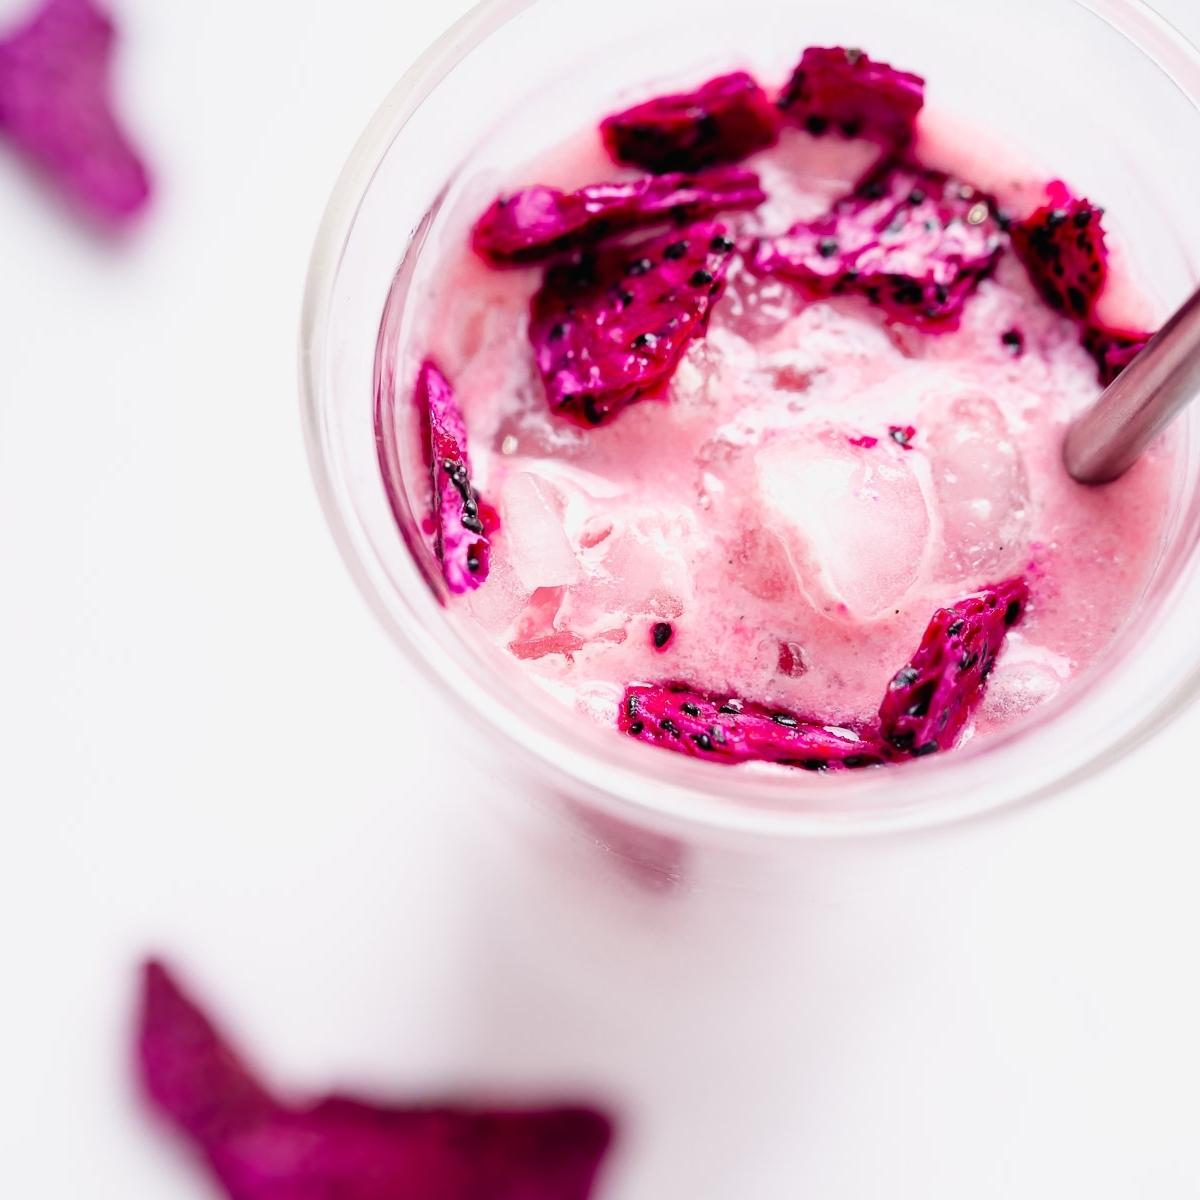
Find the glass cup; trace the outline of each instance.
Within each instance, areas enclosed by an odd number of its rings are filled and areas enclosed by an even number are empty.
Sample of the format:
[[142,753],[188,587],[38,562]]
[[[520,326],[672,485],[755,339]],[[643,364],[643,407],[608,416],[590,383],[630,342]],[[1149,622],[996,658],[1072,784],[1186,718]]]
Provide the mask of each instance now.
[[1184,428],[1164,550],[1140,607],[1100,662],[1027,720],[975,745],[896,769],[815,778],[802,772],[733,770],[653,751],[579,720],[515,671],[449,610],[416,524],[387,419],[377,440],[375,414],[406,403],[420,349],[421,304],[443,237],[462,237],[462,211],[483,208],[500,173],[655,86],[693,82],[743,64],[766,80],[783,80],[805,45],[863,44],[873,56],[921,72],[930,82],[930,105],[996,137],[1103,202],[1149,296],[1165,315],[1193,289],[1200,266],[1200,228],[1193,199],[1200,194],[1200,59],[1179,34],[1135,0],[1013,0],[1002,8],[929,0],[899,6],[880,0],[742,0],[733,19],[726,0],[618,0],[596,7],[551,0],[484,0],[423,56],[387,99],[353,153],[332,198],[314,252],[304,310],[301,354],[304,420],[318,490],[343,557],[384,625],[477,728],[491,730],[490,762],[518,780],[526,795],[562,800],[609,847],[668,876],[676,870],[663,847],[723,847],[758,860],[797,844],[928,828],[1042,799],[1092,775],[1178,714],[1200,685],[1200,576],[1194,551],[1200,534],[1200,449],[1195,412]]
[[[1107,1125],[1093,1103],[1073,1104],[1083,1071],[1118,1042],[1091,994],[1125,910],[1110,918],[1102,938],[1082,936],[1111,891],[1107,865],[1078,854],[1080,811],[1069,804],[1028,806],[1093,776],[1179,713],[1200,686],[1200,425],[1194,412],[1183,429],[1165,546],[1140,608],[1097,666],[1023,723],[980,743],[896,769],[831,776],[724,768],[653,750],[572,718],[449,610],[415,522],[388,421],[377,441],[375,414],[405,403],[420,348],[421,298],[441,238],[462,236],[462,216],[490,200],[496,176],[639,93],[741,65],[781,82],[805,45],[852,45],[928,77],[931,105],[988,132],[1105,203],[1148,293],[1166,314],[1193,289],[1200,266],[1200,60],[1183,39],[1136,0],[1018,0],[987,6],[954,0],[743,0],[734,8],[725,0],[485,0],[422,57],[376,114],[338,183],[315,248],[303,315],[303,412],[316,484],[342,555],[380,620],[475,734],[486,730],[488,796],[463,799],[462,836],[444,850],[472,920],[460,965],[467,995],[488,998],[464,1021],[464,1044],[503,1079],[547,1080],[619,1104],[623,1137],[602,1194],[628,1200],[727,1197],[1128,1194],[1158,1178],[1158,1195],[1183,1194],[1163,1173],[1191,1138],[1166,1103],[1117,1108]],[[1071,979],[1072,964],[1092,953],[1086,984]],[[1053,1154],[1042,1152],[1039,1130],[1053,1130]],[[1183,1067],[1177,1038],[1161,1053]],[[1021,806],[1029,821],[999,821]]]

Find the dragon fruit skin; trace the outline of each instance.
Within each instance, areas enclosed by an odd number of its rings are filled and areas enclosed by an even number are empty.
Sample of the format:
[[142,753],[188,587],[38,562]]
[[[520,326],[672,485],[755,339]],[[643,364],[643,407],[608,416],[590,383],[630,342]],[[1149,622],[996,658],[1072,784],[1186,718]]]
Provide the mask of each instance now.
[[617,722],[620,730],[638,740],[693,757],[726,764],[765,761],[822,771],[879,765],[887,761],[887,752],[871,731],[824,725],[755,703],[701,693],[683,684],[637,684],[627,687]]
[[813,47],[806,49],[788,84],[780,95],[778,106],[787,119],[817,137],[834,130],[848,137],[868,137],[896,149],[912,140],[916,119],[924,104],[924,79],[876,61],[857,49]]
[[385,1105],[336,1095],[299,1105],[281,1102],[261,1083],[161,964],[149,963],[144,971],[136,1064],[143,1089],[157,1111],[188,1138],[231,1200],[390,1200],[418,1196],[426,1200],[587,1200],[613,1134],[609,1118],[591,1109],[565,1107],[525,1110]]
[[479,498],[471,484],[465,425],[449,381],[432,360],[426,360],[420,368],[414,393],[420,419],[423,457],[432,481],[433,513],[436,527],[435,553],[450,591],[459,594],[478,588],[488,577],[490,554],[489,533],[499,525],[494,511]]
[[550,268],[532,302],[529,334],[551,409],[587,428],[601,424],[638,399],[659,394],[673,375],[691,340],[704,333],[713,305],[719,300],[734,246],[720,223],[703,222],[636,243],[583,250]]
[[151,193],[147,172],[119,125],[111,107],[110,69],[115,36],[114,25],[90,0],[46,0],[37,14],[18,31],[0,43],[0,131],[49,174],[67,195],[105,224],[120,224],[143,208]]
[[767,199],[755,174],[736,168],[723,167],[690,175],[676,173],[632,181],[593,184],[571,193],[537,185],[496,201],[476,224],[472,237],[473,249],[492,266],[532,263],[626,230],[664,223],[695,220],[725,210],[753,209]]
[[922,756],[953,748],[983,691],[1009,629],[1021,620],[1030,595],[1025,580],[1016,577],[938,611],[930,621],[916,655],[893,677],[880,709],[880,730],[885,742],[900,753]]
[[641,167],[655,173],[698,170],[711,165],[738,162],[754,152],[773,146],[779,137],[780,115],[760,85],[746,72],[736,72],[712,79],[694,91],[661,96],[604,119],[600,127],[605,146],[615,161]]
[[1062,182],[1053,182],[1047,189],[1048,203],[1014,226],[1011,233],[1014,250],[1043,298],[1054,309],[1080,321],[1089,321],[1094,317],[1096,304],[1107,280],[1108,264],[1102,220],[1103,210],[1072,194]]
[[882,309],[891,320],[932,332],[957,327],[964,306],[981,280],[992,274],[1006,241],[1001,219],[991,198],[946,174],[894,159],[883,164],[827,214],[813,222],[797,224],[784,236],[759,242],[751,265],[758,274],[782,277],[813,301],[841,295],[861,295]]

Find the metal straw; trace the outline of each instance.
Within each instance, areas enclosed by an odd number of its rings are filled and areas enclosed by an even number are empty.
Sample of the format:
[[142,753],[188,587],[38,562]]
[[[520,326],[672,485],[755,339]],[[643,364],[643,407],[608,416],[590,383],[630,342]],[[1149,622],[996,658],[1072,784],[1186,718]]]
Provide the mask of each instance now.
[[1071,426],[1064,441],[1064,461],[1071,476],[1083,484],[1104,484],[1124,475],[1151,442],[1200,391],[1200,289],[1176,313],[1090,409]]

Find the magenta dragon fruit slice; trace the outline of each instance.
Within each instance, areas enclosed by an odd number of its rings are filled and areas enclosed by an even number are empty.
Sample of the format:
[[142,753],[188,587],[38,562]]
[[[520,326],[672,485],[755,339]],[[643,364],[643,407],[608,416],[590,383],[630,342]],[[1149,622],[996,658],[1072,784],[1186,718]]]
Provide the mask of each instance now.
[[725,210],[744,210],[758,207],[766,198],[755,173],[727,166],[692,175],[676,174],[642,178],[631,182],[595,183],[570,194],[540,185],[497,200],[474,227],[472,242],[477,253],[494,267],[531,262],[632,229],[693,220]]
[[887,762],[887,752],[871,730],[824,724],[738,698],[705,694],[683,684],[635,684],[626,689],[618,720],[618,729],[643,742],[701,759],[728,764],[756,761],[767,761],[817,771],[859,768]]
[[1073,195],[1062,182],[1054,182],[1047,188],[1048,203],[1012,228],[1012,242],[1015,252],[1046,302],[1054,309],[1080,321],[1088,321],[1094,316],[1096,304],[1107,280],[1108,259],[1102,222],[1103,210]]
[[675,371],[691,340],[703,334],[713,307],[721,295],[734,244],[720,223],[703,222],[637,243],[583,250],[550,268],[532,303],[529,335],[550,405],[555,411],[585,427],[600,425],[640,398],[659,395]]
[[1083,344],[1098,365],[1101,382],[1106,386],[1114,381],[1145,347],[1153,335],[1139,331],[1114,329],[1097,322],[1090,322],[1084,329],[1082,335]]
[[760,85],[746,72],[737,72],[712,79],[694,91],[661,96],[604,119],[600,128],[606,148],[615,160],[655,172],[694,171],[714,164],[739,162],[750,154],[774,145],[779,135],[780,115]]
[[156,1109],[189,1138],[231,1200],[401,1200],[409,1197],[434,1200],[583,1200],[591,1194],[613,1130],[607,1117],[586,1107],[519,1110],[382,1105],[336,1096],[303,1105],[288,1105],[272,1097],[162,966],[152,963],[145,971],[138,1041],[138,1065],[142,1085]]
[[120,222],[142,209],[150,194],[147,172],[118,123],[111,106],[110,69],[115,33],[111,20],[89,0],[47,0],[27,25],[0,43],[0,133],[6,134],[24,153],[50,175],[70,197],[104,222]]
[[812,47],[806,50],[777,103],[788,119],[817,137],[833,131],[852,138],[867,137],[897,148],[913,138],[916,120],[924,102],[924,79],[875,61],[858,49]]
[[490,536],[498,523],[493,510],[478,495],[471,484],[465,425],[449,381],[432,360],[426,360],[419,371],[414,397],[420,417],[424,460],[431,473],[433,514],[435,523],[435,553],[451,592],[461,593],[477,589],[488,577],[490,558]]
[[881,166],[821,219],[796,225],[784,236],[760,242],[752,266],[760,274],[777,276],[791,283],[812,300],[842,295],[863,295],[895,321],[931,331],[956,327],[966,302],[981,281],[992,273],[1006,242],[1003,221],[991,197],[944,173],[896,160]]
[[897,751],[920,757],[953,748],[982,693],[1010,628],[1022,619],[1030,595],[1023,578],[1008,580],[935,613],[912,660],[893,677],[880,709],[880,728],[883,739]]

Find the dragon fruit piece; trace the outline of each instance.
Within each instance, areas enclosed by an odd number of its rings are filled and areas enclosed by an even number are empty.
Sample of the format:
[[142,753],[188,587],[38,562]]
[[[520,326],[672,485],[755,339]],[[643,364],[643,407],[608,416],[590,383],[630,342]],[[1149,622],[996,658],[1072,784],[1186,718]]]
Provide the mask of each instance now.
[[604,119],[600,129],[606,147],[616,162],[639,166],[652,172],[693,171],[716,164],[738,162],[754,152],[773,146],[779,137],[780,116],[759,84],[746,72],[736,72],[711,80],[692,92],[661,96]]
[[757,274],[780,277],[797,287],[809,300],[841,295],[861,295],[884,310],[891,320],[933,332],[957,327],[964,305],[981,281],[992,273],[1006,242],[1002,221],[991,198],[973,187],[940,172],[895,159],[884,164],[817,221],[797,224],[784,236],[759,242],[752,264]]
[[777,104],[788,119],[817,137],[834,130],[848,137],[868,137],[897,148],[912,140],[917,117],[924,104],[924,78],[875,61],[858,49],[812,47],[807,48]]
[[1047,189],[1048,203],[1012,228],[1012,243],[1016,254],[1043,298],[1054,309],[1082,322],[1094,317],[1095,307],[1107,279],[1108,265],[1102,221],[1103,210],[1072,194],[1062,182],[1054,182]]
[[493,267],[533,262],[629,229],[698,219],[723,210],[753,209],[767,199],[754,173],[735,168],[720,168],[689,175],[677,173],[627,182],[596,183],[571,193],[537,185],[496,201],[475,226],[472,239],[475,251]]
[[491,536],[500,525],[494,509],[482,501],[471,485],[465,425],[449,381],[432,360],[426,360],[419,371],[414,397],[421,423],[423,457],[432,479],[432,503],[435,526],[435,553],[451,591],[459,594],[476,589],[488,578]]
[[627,687],[618,717],[618,729],[643,742],[706,760],[728,764],[762,760],[820,771],[881,765],[889,754],[870,730],[830,725],[800,718],[790,713],[736,698],[704,694],[684,684],[637,684]]
[[587,1200],[612,1134],[609,1120],[599,1113],[580,1107],[522,1111],[385,1106],[337,1096],[295,1107],[276,1100],[253,1076],[218,1031],[159,964],[150,964],[145,971],[138,1043],[139,1074],[147,1094],[158,1110],[192,1141],[232,1200],[381,1200],[418,1195],[427,1200],[463,1200],[486,1195],[491,1200]]
[[46,0],[37,14],[12,36],[0,42],[0,130],[53,178],[66,193],[104,222],[119,223],[143,208],[151,189],[146,170],[118,124],[110,103],[110,66],[116,30],[108,17],[88,0]]
[[582,250],[550,268],[532,302],[529,335],[550,405],[555,411],[585,427],[603,424],[632,402],[660,393],[675,371],[691,340],[705,332],[710,314],[721,293],[734,246],[720,223],[703,222],[637,243]]
[[1102,383],[1107,386],[1114,381],[1145,347],[1153,335],[1138,331],[1113,329],[1093,321],[1085,327],[1082,337],[1084,346],[1096,361]]
[[1030,594],[1023,578],[1011,579],[935,613],[914,656],[893,678],[880,708],[881,736],[895,750],[919,757],[953,748],[963,728],[982,694],[1008,631],[1021,620]]

